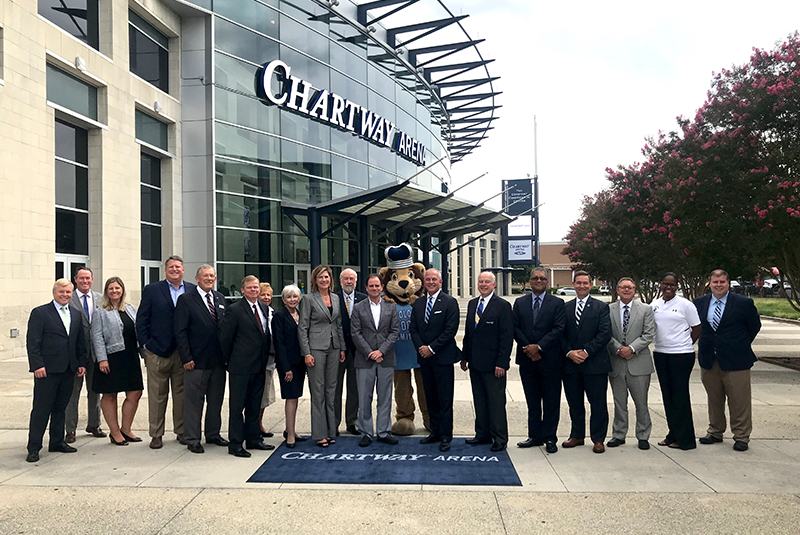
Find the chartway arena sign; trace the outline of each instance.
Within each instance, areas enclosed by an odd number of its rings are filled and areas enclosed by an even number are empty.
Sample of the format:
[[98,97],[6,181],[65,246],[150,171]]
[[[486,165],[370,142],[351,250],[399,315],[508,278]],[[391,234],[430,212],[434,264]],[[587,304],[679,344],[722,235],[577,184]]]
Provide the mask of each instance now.
[[[310,83],[291,74],[291,67],[279,60],[274,60],[261,66],[256,73],[256,92],[259,98],[272,104],[318,121],[352,133],[377,145],[389,148],[400,156],[420,166],[425,166],[426,149],[422,143],[398,129],[394,123],[374,112],[326,89],[315,89]],[[272,89],[272,79],[279,81],[280,89],[276,95]]]

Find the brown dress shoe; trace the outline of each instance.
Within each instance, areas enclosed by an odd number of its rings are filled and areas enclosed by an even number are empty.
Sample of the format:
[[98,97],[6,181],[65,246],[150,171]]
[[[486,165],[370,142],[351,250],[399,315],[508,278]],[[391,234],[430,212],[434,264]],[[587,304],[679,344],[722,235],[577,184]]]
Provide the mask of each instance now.
[[581,439],[570,437],[570,438],[562,443],[562,447],[565,448],[573,448],[577,446],[583,446],[585,443],[585,439]]
[[595,453],[604,453],[605,451],[605,445],[601,442],[596,442],[598,443],[594,443],[592,450]]
[[65,442],[68,443],[74,443],[76,440],[76,434],[73,432],[67,432],[65,436]]
[[161,437],[153,437],[150,442],[149,447],[152,449],[159,449],[163,447],[163,442]]

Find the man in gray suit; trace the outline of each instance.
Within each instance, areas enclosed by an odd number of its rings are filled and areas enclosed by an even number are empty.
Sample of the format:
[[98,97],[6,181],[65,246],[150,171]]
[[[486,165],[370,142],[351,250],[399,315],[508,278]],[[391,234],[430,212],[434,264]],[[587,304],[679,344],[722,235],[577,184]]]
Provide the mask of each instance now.
[[[374,274],[367,279],[367,292],[368,298],[355,304],[350,317],[352,339],[356,350],[354,363],[356,371],[357,385],[359,397],[357,426],[361,436],[359,446],[364,447],[371,445],[372,437],[376,435],[378,441],[393,445],[399,442],[391,433],[391,405],[395,360],[394,345],[399,336],[399,320],[395,304],[385,301],[381,297],[383,286],[378,275]],[[373,429],[372,412],[372,396],[377,384],[377,425]]]
[[639,449],[646,450],[650,448],[649,441],[651,430],[651,420],[648,408],[648,391],[654,367],[649,345],[655,338],[655,325],[654,314],[650,306],[634,299],[636,284],[630,277],[623,277],[618,281],[617,290],[618,300],[610,305],[610,314],[612,337],[607,347],[612,368],[609,374],[615,408],[611,439],[607,443],[607,447],[616,447],[624,444],[628,429],[628,393],[629,391],[636,407],[636,434]]
[[[81,267],[75,274],[75,285],[76,289],[70,300],[70,305],[81,311],[81,315],[84,338],[87,342],[89,360],[85,375],[88,418],[86,432],[95,437],[102,438],[108,436],[100,429],[100,409],[99,402],[100,396],[92,390],[94,371],[94,349],[91,343],[90,326],[96,309],[100,307],[101,294],[92,290],[93,280],[93,271],[87,267]],[[84,376],[75,376],[72,393],[66,412],[66,428],[65,443],[75,443],[78,418],[79,403],[84,382]]]

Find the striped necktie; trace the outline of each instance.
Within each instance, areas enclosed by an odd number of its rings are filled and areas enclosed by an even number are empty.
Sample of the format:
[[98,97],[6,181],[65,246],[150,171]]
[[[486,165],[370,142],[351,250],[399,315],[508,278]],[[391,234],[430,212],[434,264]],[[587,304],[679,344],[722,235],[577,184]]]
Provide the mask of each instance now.
[[584,306],[583,300],[578,300],[576,304],[575,315],[576,326],[577,325],[579,325]]
[[217,315],[215,307],[211,296],[211,292],[207,292],[209,293],[206,293],[206,298],[207,306],[208,308],[213,321],[216,322],[217,320]]
[[434,302],[434,300],[432,296],[428,296],[427,301],[425,312],[425,323],[428,323],[430,318]]
[[477,307],[476,312],[477,318],[480,319],[483,313],[484,309],[484,298],[481,298]]
[[630,316],[630,308],[628,304],[624,305],[623,318],[623,326],[622,324],[623,332],[623,345],[627,345],[627,336],[629,324]]
[[534,300],[533,309],[533,320],[534,324],[535,324],[541,305],[540,300],[540,296],[536,296]]
[[722,301],[717,298],[715,305],[711,324],[714,331],[718,329],[721,320],[722,312]]

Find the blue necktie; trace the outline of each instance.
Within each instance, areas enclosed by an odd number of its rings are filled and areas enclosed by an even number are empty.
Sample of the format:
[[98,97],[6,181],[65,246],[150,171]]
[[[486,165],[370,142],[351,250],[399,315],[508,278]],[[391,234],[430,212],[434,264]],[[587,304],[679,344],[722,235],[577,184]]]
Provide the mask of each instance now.
[[482,315],[484,308],[484,300],[485,299],[481,298],[478,305],[477,310],[477,315],[479,319]]
[[533,308],[533,322],[535,323],[541,305],[539,296],[537,296],[534,301]]
[[722,310],[722,300],[716,300],[715,306],[714,310],[711,324],[714,331],[718,329],[721,320]]
[[87,318],[88,320],[90,317],[88,305],[88,296],[89,295],[85,294],[81,297],[83,297],[83,308]]
[[427,301],[425,313],[425,323],[428,323],[429,321],[433,306],[434,302],[434,299],[430,296],[429,296]]

